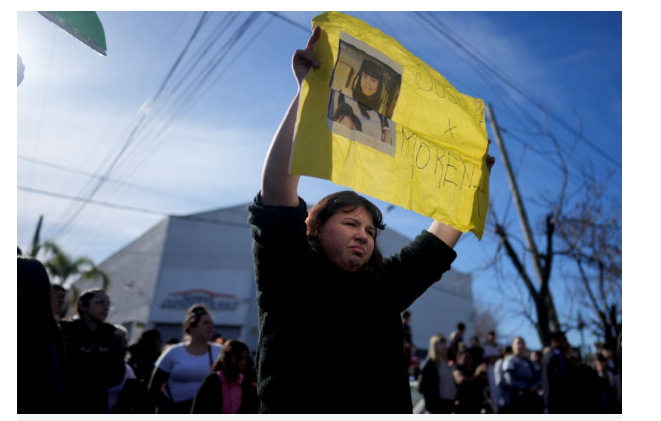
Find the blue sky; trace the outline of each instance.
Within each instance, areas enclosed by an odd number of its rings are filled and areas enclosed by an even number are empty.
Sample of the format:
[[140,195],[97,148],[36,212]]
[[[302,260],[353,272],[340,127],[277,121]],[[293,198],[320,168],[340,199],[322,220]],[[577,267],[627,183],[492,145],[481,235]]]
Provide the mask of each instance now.
[[[16,185],[69,196],[86,196],[91,178],[74,172],[96,173],[107,169],[139,117],[140,108],[151,99],[200,19],[201,12],[98,12],[106,33],[108,57],[101,57],[33,11],[17,13],[17,50],[26,65],[25,79],[17,91]],[[111,173],[108,182],[94,195],[94,200],[175,214],[188,214],[247,202],[259,191],[261,167],[272,136],[297,88],[290,69],[292,51],[305,45],[311,20],[318,12],[282,12],[294,25],[262,12],[212,75],[208,86],[188,89],[192,96],[176,119],[170,119],[166,109],[152,120],[152,136],[138,137]],[[597,152],[584,140],[578,143],[570,161],[571,176],[592,162],[601,174],[614,170],[608,194],[616,203],[622,200],[622,13],[610,12],[445,12],[433,14],[464,47],[497,67],[503,76],[525,90],[559,120],[551,120],[548,127],[567,148],[576,137],[562,125],[579,130],[577,115],[582,120],[583,136],[601,152]],[[533,152],[532,148],[550,149],[548,141],[532,133],[536,130],[522,110],[546,128],[546,117],[535,105],[491,75],[486,82],[475,69],[476,63],[410,12],[347,12],[381,29],[446,77],[458,90],[492,104],[500,126],[508,130],[504,137],[524,198],[536,199],[540,193],[557,191],[560,174],[548,159]],[[55,237],[72,255],[87,255],[100,262],[159,222],[163,216],[88,205],[66,226],[73,212],[72,201],[19,190],[17,194],[17,244],[27,249],[39,215],[44,215],[43,238]],[[531,327],[512,312],[519,308],[510,299],[517,294],[514,282],[501,283],[482,265],[494,255],[496,242],[486,234],[481,242],[467,233],[456,248],[459,256],[453,267],[461,272],[473,272],[475,303],[501,309],[503,341],[520,332],[534,348],[540,343]],[[499,216],[506,215],[512,229],[520,231],[499,152],[491,145],[498,162],[491,179],[491,199]],[[429,219],[397,207],[386,214],[387,226],[412,238],[430,225]],[[327,181],[303,177],[298,192],[310,203],[340,188]],[[228,12],[215,12],[203,28],[197,41],[203,40]],[[219,40],[221,45],[249,15],[242,12]],[[544,208],[529,202],[527,211],[535,228]],[[569,337],[578,346],[578,335]],[[389,205],[376,201],[383,210]],[[557,294],[564,293],[560,281]],[[189,76],[183,86],[193,82]]]

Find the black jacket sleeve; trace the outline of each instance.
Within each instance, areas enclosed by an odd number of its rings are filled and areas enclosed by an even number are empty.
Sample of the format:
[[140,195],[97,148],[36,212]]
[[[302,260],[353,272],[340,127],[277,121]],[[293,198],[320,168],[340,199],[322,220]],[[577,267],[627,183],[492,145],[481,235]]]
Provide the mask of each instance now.
[[426,410],[432,413],[440,413],[438,406],[440,397],[438,372],[435,363],[431,359],[427,359],[424,364],[421,374],[419,386],[424,397]]
[[455,260],[457,255],[455,251],[434,235],[425,230],[399,252],[384,261],[384,274],[378,281],[380,290],[384,295],[382,299],[401,312],[405,310],[433,284],[439,280],[444,273],[450,269],[451,263]]
[[218,374],[214,372],[209,374],[205,379],[196,394],[192,407],[191,413],[198,414],[222,414],[223,402],[221,383]]

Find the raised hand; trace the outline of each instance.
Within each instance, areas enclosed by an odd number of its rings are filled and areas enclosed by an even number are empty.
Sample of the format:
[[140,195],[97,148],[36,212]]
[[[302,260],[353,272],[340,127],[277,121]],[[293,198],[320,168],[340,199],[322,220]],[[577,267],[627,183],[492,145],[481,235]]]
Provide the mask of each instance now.
[[303,80],[309,71],[311,66],[318,69],[320,65],[315,56],[313,46],[320,39],[321,29],[318,25],[314,29],[312,34],[307,43],[305,49],[296,50],[292,59],[292,70],[300,88]]
[[[487,154],[486,161],[489,174],[491,174],[491,170],[495,163],[495,157],[491,156],[492,155]],[[488,140],[488,144],[491,144],[492,142],[489,138]]]

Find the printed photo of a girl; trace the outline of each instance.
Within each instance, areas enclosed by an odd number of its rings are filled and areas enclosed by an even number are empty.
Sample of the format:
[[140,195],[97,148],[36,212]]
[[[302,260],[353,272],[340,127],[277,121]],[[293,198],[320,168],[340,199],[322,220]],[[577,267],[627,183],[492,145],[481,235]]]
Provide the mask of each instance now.
[[[331,93],[329,100],[329,122],[333,132],[374,147],[376,141],[379,150],[383,150],[381,144],[395,147],[395,124],[391,119],[394,112],[401,84],[402,67],[381,53],[347,34],[341,33],[338,57],[330,83]],[[334,130],[332,122],[337,122],[351,129],[351,137],[345,135],[346,129]]]

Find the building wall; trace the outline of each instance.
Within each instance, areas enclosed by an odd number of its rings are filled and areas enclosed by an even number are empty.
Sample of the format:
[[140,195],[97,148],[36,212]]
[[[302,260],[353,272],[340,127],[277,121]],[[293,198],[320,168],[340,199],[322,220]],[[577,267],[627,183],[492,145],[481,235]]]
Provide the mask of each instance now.
[[[115,306],[109,316],[109,322],[126,324],[130,330],[130,341],[136,340],[144,328],[156,327],[160,330],[164,341],[182,336],[181,327],[187,308],[194,303],[203,302],[209,306],[217,331],[227,338],[241,338],[254,351],[258,337],[257,311],[252,253],[252,239],[247,219],[246,205],[183,217],[169,217],[100,265],[112,277],[109,295]],[[470,317],[472,310],[471,275],[450,271],[411,306],[413,341],[418,348],[426,349],[430,336],[439,332],[448,336],[458,321],[465,321],[469,335],[473,330]],[[385,257],[393,254],[409,243],[409,239],[391,230],[385,230],[378,238],[379,247]]]
[[[167,240],[164,248],[158,284],[153,296],[150,323],[156,325],[181,324],[189,307],[196,303],[205,303],[209,308],[218,332],[226,338],[241,338],[254,350],[257,342],[256,316],[252,317],[251,312],[256,314],[254,273],[251,250],[252,238],[250,233],[245,205],[180,218],[171,217]],[[254,320],[254,326],[249,326],[250,320]]]

